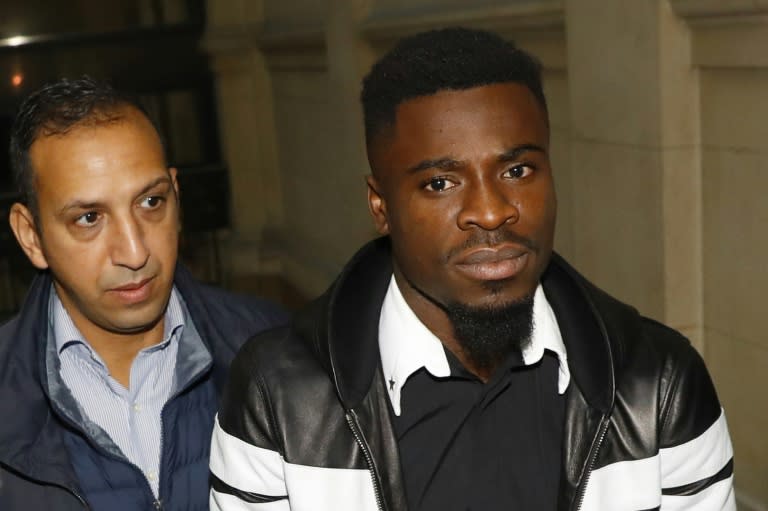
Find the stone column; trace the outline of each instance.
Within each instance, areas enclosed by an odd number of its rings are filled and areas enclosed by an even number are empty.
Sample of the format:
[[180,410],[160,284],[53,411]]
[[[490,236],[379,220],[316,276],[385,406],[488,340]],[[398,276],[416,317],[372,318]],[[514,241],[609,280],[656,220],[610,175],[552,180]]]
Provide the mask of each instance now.
[[262,18],[262,2],[250,0],[208,0],[208,26],[204,45],[211,58],[211,65],[215,73],[219,114],[219,126],[224,158],[229,170],[233,227],[225,260],[227,269],[237,275],[278,272],[278,262],[271,256],[276,250],[270,246],[271,235],[281,224],[281,194],[275,133],[270,75],[258,44]]
[[698,121],[698,79],[690,64],[689,37],[686,26],[675,17],[666,0],[621,3],[611,0],[565,0],[572,135],[571,149],[573,251],[576,265],[600,286],[637,307],[642,313],[661,320],[689,336],[697,347],[702,350],[701,174]]

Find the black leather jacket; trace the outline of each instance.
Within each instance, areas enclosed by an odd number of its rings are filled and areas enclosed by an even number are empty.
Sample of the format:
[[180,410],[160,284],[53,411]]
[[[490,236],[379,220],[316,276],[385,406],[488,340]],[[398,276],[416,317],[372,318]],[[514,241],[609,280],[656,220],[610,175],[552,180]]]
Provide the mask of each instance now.
[[[330,289],[295,319],[292,327],[270,331],[251,340],[237,356],[214,434],[211,469],[214,475],[212,509],[228,509],[232,498],[253,503],[272,503],[270,509],[405,510],[407,506],[377,344],[380,309],[391,275],[389,243],[384,237],[367,245],[356,255]],[[734,509],[732,485],[732,452],[723,414],[702,359],[682,335],[641,315],[590,284],[556,254],[541,280],[566,346],[572,379],[568,388],[558,509],[651,509],[663,507],[665,498],[677,498],[677,507],[689,497],[691,510],[707,498],[707,509]],[[706,452],[708,462],[686,461],[689,452]]]

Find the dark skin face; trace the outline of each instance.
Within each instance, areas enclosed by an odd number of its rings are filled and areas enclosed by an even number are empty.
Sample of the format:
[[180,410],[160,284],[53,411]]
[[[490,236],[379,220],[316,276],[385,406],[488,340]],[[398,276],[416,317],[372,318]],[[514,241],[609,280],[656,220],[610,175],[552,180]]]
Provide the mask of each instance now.
[[526,86],[515,83],[503,83],[455,91],[444,91],[406,101],[398,107],[394,126],[380,134],[369,144],[369,160],[374,173],[369,179],[369,207],[379,232],[390,236],[393,248],[394,274],[404,298],[420,319],[468,369],[485,381],[493,370],[474,367],[463,354],[443,306],[457,303],[479,308],[501,308],[533,294],[551,255],[556,213],[556,201],[549,159],[549,129],[545,111]]

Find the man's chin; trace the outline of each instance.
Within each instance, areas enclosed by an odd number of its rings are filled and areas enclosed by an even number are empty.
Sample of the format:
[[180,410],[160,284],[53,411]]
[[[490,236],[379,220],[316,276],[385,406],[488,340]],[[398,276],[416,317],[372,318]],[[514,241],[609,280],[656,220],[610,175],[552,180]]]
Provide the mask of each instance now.
[[110,318],[101,325],[102,328],[118,335],[132,335],[144,333],[149,331],[156,327],[163,318],[165,314],[161,313],[148,314],[125,314],[118,317]]
[[469,311],[485,312],[502,311],[515,308],[516,306],[531,302],[535,293],[535,289],[523,292],[514,292],[507,287],[497,281],[487,281],[482,284],[483,290],[488,291],[475,297],[470,301],[458,302],[448,306],[448,308],[459,307]]
[[519,298],[512,298],[502,301],[479,304],[448,304],[445,309],[454,329],[454,335],[462,347],[466,356],[477,366],[483,368],[493,367],[513,352],[523,350],[530,341],[533,328],[533,293]]

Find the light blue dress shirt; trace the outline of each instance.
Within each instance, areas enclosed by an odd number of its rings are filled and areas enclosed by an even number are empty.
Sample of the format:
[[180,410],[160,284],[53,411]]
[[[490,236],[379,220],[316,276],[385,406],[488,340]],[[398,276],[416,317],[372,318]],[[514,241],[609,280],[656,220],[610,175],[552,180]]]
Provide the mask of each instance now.
[[165,316],[163,339],[159,344],[141,350],[132,363],[128,388],[124,387],[111,376],[104,362],[75,326],[54,289],[52,289],[49,310],[60,378],[69,390],[79,409],[80,423],[92,437],[104,439],[105,432],[120,454],[143,472],[157,499],[159,491],[159,476],[162,447],[162,409],[174,392],[176,381],[175,375],[179,343],[185,327],[185,315],[178,291],[173,288]]

